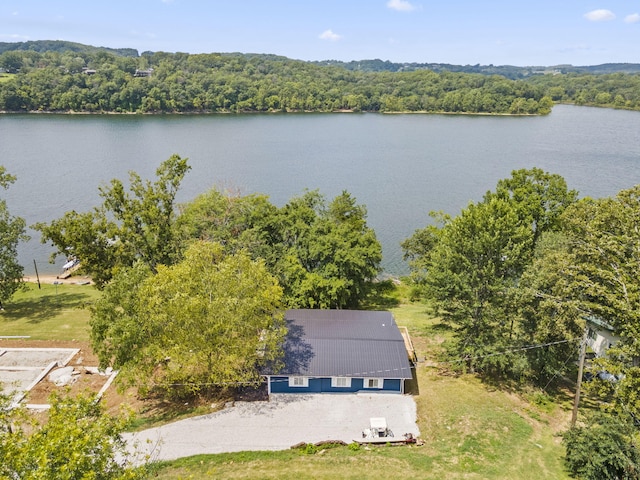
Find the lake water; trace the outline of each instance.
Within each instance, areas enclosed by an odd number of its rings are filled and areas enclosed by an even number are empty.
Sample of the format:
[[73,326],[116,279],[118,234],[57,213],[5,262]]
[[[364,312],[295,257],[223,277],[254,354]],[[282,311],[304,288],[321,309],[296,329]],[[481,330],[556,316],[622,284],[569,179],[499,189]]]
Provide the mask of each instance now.
[[[318,189],[330,199],[345,189],[367,206],[369,225],[373,227],[383,246],[383,267],[388,274],[407,273],[399,243],[429,222],[428,212],[437,209],[456,215],[468,202],[477,200],[514,169],[537,167],[564,176],[570,186],[591,197],[609,196],[640,182],[640,113],[572,106],[556,106],[547,117],[515,117],[448,115],[319,114],[126,116],[102,115],[0,115],[0,164],[19,178],[3,195],[12,214],[25,218],[28,224],[56,219],[69,210],[86,211],[99,203],[98,186],[114,178],[127,179],[130,169],[151,180],[158,165],[174,153],[187,157],[192,168],[183,182],[178,198],[182,203],[215,186],[245,193],[259,192],[269,195],[272,202],[279,206],[308,189]],[[35,260],[41,273],[59,273],[63,258],[55,266],[48,263],[50,248],[39,243],[39,233],[31,231],[32,240],[20,246],[20,260],[27,273],[33,273]]]

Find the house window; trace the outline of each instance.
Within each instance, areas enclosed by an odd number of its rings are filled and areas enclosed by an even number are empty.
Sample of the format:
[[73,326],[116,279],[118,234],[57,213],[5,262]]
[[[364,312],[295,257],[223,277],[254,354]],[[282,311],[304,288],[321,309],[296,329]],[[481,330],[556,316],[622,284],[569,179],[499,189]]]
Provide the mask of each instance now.
[[364,388],[375,389],[379,389],[383,388],[383,379],[381,378],[365,378],[364,381]]
[[332,377],[331,382],[331,386],[337,388],[347,388],[351,387],[351,378],[349,377]]
[[308,387],[308,377],[296,376],[294,377],[289,377],[289,387]]

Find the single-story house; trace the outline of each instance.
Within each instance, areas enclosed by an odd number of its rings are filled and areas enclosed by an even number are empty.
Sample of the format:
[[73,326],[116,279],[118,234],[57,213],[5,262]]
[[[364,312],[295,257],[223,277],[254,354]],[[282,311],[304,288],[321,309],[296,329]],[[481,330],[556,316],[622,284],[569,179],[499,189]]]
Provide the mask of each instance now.
[[299,309],[286,311],[285,316],[288,332],[283,348],[284,352],[284,367],[273,373],[266,374],[269,393],[316,393],[321,392],[342,393],[363,391],[404,393],[404,381],[412,378],[412,371],[403,337],[391,313],[383,311],[325,310]]

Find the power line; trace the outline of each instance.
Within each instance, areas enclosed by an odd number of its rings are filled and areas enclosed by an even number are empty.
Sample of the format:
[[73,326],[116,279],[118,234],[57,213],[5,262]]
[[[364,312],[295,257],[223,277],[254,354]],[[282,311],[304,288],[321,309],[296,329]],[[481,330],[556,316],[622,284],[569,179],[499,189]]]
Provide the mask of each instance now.
[[[469,357],[460,358],[453,360],[434,362],[436,366],[443,365],[448,365],[486,358],[501,356],[505,356],[512,353],[537,349],[551,346],[578,341],[582,339],[569,339],[525,346],[488,354]],[[264,375],[258,381],[202,382],[168,383],[153,383],[151,387],[210,387],[251,386],[263,384],[267,382]],[[337,377],[356,377],[375,378],[382,374],[387,374],[402,371],[399,369],[386,369],[376,371],[348,373],[337,375],[331,375]],[[313,375],[295,375],[312,379],[315,378],[324,378],[327,376]],[[288,382],[288,378],[281,379],[272,379],[270,383],[281,383]],[[410,370],[415,370],[421,365],[411,365]],[[273,377],[284,376],[287,374],[279,375],[274,373]],[[564,363],[566,365],[571,357],[571,354]],[[558,374],[556,373],[552,379]]]
[[[556,371],[552,377],[549,380],[545,386],[542,390],[545,391],[551,383],[558,375],[560,372],[560,370],[556,369]],[[576,349],[572,350],[567,358],[563,364],[563,368],[570,361],[575,353],[576,353],[575,350]]]
[[439,362],[437,363],[443,364],[458,363],[465,362],[470,360],[474,360],[497,356],[501,356],[516,352],[531,350],[550,346],[555,345],[573,342],[580,339],[568,339],[564,340],[526,346],[503,351],[501,352],[496,352],[482,355],[472,356],[461,358],[454,360]]

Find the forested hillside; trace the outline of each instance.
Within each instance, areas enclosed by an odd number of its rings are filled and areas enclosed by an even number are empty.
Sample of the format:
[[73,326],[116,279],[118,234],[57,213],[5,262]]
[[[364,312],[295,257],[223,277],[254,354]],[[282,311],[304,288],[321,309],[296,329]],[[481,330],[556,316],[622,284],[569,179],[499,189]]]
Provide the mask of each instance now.
[[385,71],[393,72],[423,70],[430,70],[438,72],[478,73],[488,75],[500,75],[512,79],[522,79],[534,75],[551,73],[552,74],[566,74],[570,73],[593,74],[624,73],[640,73],[640,64],[632,63],[613,63],[591,66],[576,66],[568,65],[546,66],[528,66],[524,67],[509,65],[458,65],[439,63],[420,63],[416,62],[400,63],[376,59],[372,60],[355,60],[348,62],[332,60],[312,62],[321,65],[340,66],[349,70],[374,72]]
[[94,53],[100,51],[106,51],[118,55],[136,57],[139,55],[137,49],[127,48],[122,48],[116,49],[105,47],[98,47],[72,42],[57,40],[41,40],[39,41],[13,42],[0,42],[0,53],[7,51],[31,51],[43,53],[51,51],[63,53],[66,52],[89,53]]
[[68,42],[29,42],[0,45],[0,111],[11,112],[45,111],[60,112],[212,113],[217,112],[328,112],[338,111],[503,114],[548,114],[554,101],[640,110],[640,75],[624,73],[596,75],[576,73],[564,74],[527,74],[527,78],[511,79],[519,67],[460,67],[435,64],[422,68],[417,64],[403,72],[395,70],[392,63],[375,60],[358,63],[370,66],[362,69],[336,62],[311,63],[272,55],[230,53],[192,54],[182,53],[144,52],[140,55],[133,49],[111,49],[85,46]]

